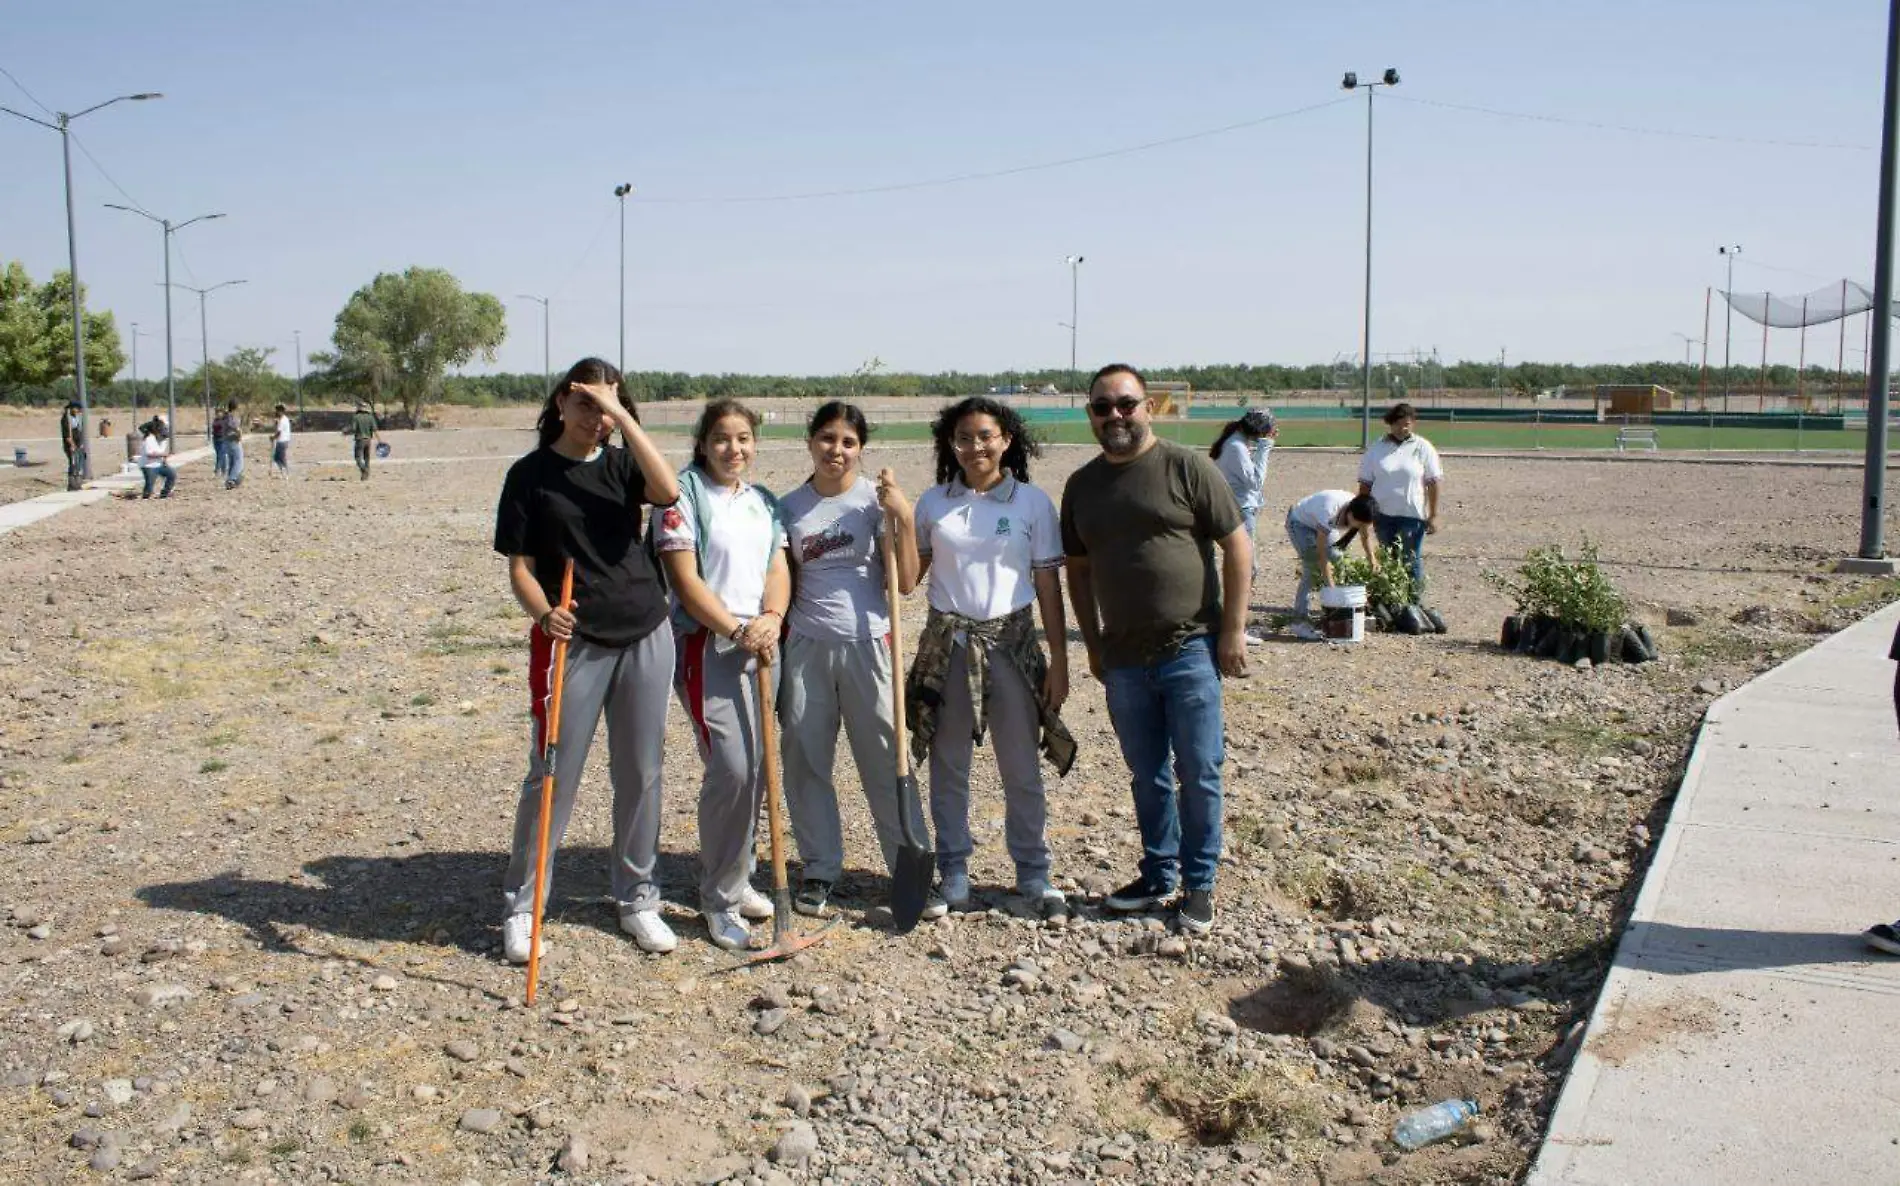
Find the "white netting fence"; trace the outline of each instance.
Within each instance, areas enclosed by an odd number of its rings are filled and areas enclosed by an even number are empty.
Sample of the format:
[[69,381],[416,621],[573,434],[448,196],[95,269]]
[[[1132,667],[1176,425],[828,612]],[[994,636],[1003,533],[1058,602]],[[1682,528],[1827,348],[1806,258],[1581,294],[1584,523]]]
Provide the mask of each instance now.
[[1873,294],[1868,288],[1850,280],[1842,280],[1805,294],[1789,296],[1765,292],[1725,292],[1724,296],[1734,311],[1757,323],[1778,328],[1790,328],[1823,324],[1868,311],[1873,306]]

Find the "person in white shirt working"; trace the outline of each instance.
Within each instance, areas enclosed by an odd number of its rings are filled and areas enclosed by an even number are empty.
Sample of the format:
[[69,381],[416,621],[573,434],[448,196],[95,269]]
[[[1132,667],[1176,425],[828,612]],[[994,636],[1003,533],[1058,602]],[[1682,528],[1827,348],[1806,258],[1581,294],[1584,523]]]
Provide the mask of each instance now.
[[279,404],[275,406],[276,420],[272,440],[271,471],[272,477],[281,474],[285,479],[289,479],[289,452],[292,435],[292,424],[284,405]]
[[1440,494],[1444,474],[1435,446],[1414,431],[1417,412],[1408,402],[1394,404],[1384,417],[1389,431],[1370,446],[1362,459],[1358,477],[1358,495],[1371,497],[1375,506],[1374,530],[1381,549],[1399,540],[1419,603],[1423,604],[1424,577],[1421,548],[1425,536],[1438,531]]

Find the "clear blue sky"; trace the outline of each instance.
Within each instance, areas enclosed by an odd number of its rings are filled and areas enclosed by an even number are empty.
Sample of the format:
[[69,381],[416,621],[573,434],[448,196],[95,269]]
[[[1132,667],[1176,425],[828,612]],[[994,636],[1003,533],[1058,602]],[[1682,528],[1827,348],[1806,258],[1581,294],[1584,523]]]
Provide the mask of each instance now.
[[[498,369],[541,369],[540,309],[514,294],[552,294],[555,368],[585,353],[617,353],[616,183],[636,184],[627,208],[628,366],[696,371],[839,372],[875,355],[897,370],[1066,366],[1070,252],[1083,255],[1079,363],[1306,362],[1357,351],[1361,308],[1365,109],[1361,98],[1276,122],[1124,156],[966,183],[806,201],[691,202],[895,184],[1102,152],[1341,98],[1339,74],[1400,68],[1401,87],[1378,95],[1374,351],[1438,347],[1444,357],[1619,361],[1682,356],[1678,332],[1700,337],[1704,286],[1724,283],[1717,243],[1744,244],[1735,288],[1799,293],[1843,276],[1871,280],[1885,5],[1869,0],[1800,5],[1710,0],[1565,6],[1511,2],[1279,4],[1023,3],[363,3],[316,5],[214,2],[15,4],[0,22],[0,64],[48,106],[74,111],[117,93],[157,89],[166,100],[114,106],[74,125],[89,152],[140,205],[174,219],[229,213],[177,235],[176,280],[250,282],[211,297],[210,349],[271,345],[288,372],[293,329],[320,350],[345,299],[379,272],[436,265],[507,302],[510,331]],[[160,232],[101,203],[126,199],[76,151],[81,270],[93,304],[141,326],[141,375],[163,370]],[[42,279],[67,259],[56,135],[0,116],[0,252]],[[1736,139],[1653,136],[1447,110],[1426,100]],[[174,309],[181,364],[199,352],[196,297]],[[1758,357],[1759,328],[1737,323],[1737,361]],[[1832,328],[1810,333],[1810,355],[1833,361]],[[1747,139],[1848,143],[1848,150],[1767,146]],[[1771,356],[1793,361],[1796,333],[1777,330]],[[0,105],[39,112],[2,77]]]

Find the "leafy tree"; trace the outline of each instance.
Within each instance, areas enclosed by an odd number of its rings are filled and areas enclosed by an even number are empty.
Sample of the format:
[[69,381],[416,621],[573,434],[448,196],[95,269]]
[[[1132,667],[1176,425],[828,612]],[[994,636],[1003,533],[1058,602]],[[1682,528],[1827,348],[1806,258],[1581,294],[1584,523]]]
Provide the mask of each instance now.
[[347,381],[359,382],[375,400],[394,400],[418,422],[430,400],[439,394],[446,371],[480,356],[491,362],[506,334],[502,302],[490,294],[465,292],[458,281],[445,270],[413,267],[401,273],[383,273],[353,295],[336,318],[333,340],[336,350],[330,369]]
[[[255,409],[286,401],[293,389],[291,381],[276,373],[268,363],[274,347],[243,347],[209,364],[214,403],[221,407],[233,399],[245,408]],[[203,390],[204,370],[202,366],[179,380],[180,389]]]
[[[71,319],[72,284],[70,272],[57,272],[43,285],[34,285],[23,266],[15,260],[0,273],[0,388],[19,386],[44,386],[73,372],[73,335]],[[125,357],[111,312],[86,310],[84,317],[88,383],[103,386],[125,365]]]

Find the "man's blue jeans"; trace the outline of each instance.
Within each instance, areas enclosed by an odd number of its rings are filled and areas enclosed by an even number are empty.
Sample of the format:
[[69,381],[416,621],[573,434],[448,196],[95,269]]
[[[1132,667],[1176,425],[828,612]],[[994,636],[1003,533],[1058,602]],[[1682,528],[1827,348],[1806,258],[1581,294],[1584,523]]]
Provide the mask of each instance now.
[[1380,547],[1387,548],[1396,540],[1400,542],[1414,586],[1414,600],[1422,605],[1425,585],[1422,561],[1422,544],[1426,534],[1427,521],[1423,519],[1375,513],[1374,531]]
[[1144,852],[1139,868],[1146,883],[1157,888],[1213,889],[1222,845],[1224,732],[1220,680],[1212,638],[1204,636],[1185,642],[1175,654],[1150,666],[1109,668],[1104,671],[1107,705],[1131,778],[1131,786]]

